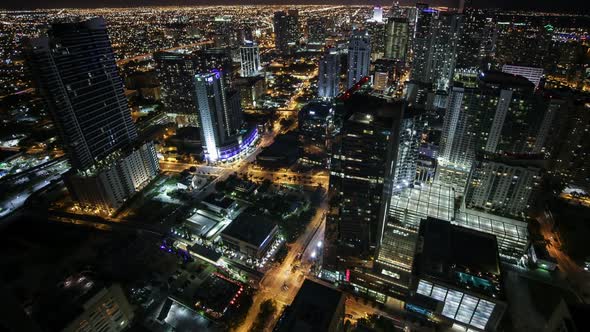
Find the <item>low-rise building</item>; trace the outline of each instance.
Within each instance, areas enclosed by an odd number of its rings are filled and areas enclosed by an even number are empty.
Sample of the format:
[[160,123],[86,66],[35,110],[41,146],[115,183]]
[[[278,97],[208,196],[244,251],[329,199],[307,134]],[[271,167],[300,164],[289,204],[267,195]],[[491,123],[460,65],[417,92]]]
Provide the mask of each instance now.
[[272,221],[265,216],[254,212],[252,210],[242,212],[229,226],[222,231],[221,236],[223,244],[232,249],[251,257],[257,258],[261,258],[267,250],[277,235],[278,230],[278,226]]

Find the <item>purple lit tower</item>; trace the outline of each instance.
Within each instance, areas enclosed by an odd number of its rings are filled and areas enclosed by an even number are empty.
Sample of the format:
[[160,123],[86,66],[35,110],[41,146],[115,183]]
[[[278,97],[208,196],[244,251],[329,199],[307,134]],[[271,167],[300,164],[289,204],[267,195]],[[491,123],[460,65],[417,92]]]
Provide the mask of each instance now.
[[242,112],[239,100],[239,95],[235,93],[227,93],[225,84],[219,71],[214,71],[209,73],[197,74],[195,77],[195,95],[199,116],[199,125],[201,132],[201,141],[207,160],[213,162],[231,157],[224,152],[225,147],[239,135],[242,122]]

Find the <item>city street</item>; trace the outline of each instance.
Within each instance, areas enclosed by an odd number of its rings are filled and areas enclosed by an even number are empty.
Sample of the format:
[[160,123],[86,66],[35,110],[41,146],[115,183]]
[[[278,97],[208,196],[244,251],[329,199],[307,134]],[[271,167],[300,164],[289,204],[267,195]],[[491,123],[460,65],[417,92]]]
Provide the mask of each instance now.
[[[295,243],[291,244],[287,255],[282,264],[269,270],[261,281],[259,290],[254,297],[253,304],[249,311],[246,319],[241,327],[238,331],[248,331],[258,314],[261,303],[268,299],[276,300],[278,313],[282,310],[282,306],[289,305],[297,293],[305,278],[305,271],[310,268],[301,264],[300,268],[293,272],[293,267],[300,264],[298,257],[299,253],[305,251],[307,244],[314,245],[311,239],[316,233],[316,230],[321,227],[325,220],[325,214],[328,209],[328,201],[326,198],[317,210],[316,214],[312,220],[307,226],[304,233],[299,237]],[[269,325],[273,326],[279,315],[276,315]]]

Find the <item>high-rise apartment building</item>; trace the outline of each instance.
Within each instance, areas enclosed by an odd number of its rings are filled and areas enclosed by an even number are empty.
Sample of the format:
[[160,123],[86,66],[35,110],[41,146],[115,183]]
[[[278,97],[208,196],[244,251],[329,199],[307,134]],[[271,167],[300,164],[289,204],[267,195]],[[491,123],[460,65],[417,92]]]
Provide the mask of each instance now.
[[299,17],[296,10],[291,10],[287,12],[283,11],[275,12],[273,21],[275,36],[275,48],[282,54],[290,54],[294,49],[299,39]]
[[199,70],[198,66],[193,55],[179,52],[158,52],[154,54],[154,58],[156,65],[156,71],[162,90],[162,101],[168,114],[174,114],[178,122],[196,126],[198,123],[198,117],[192,92],[194,89],[194,82],[193,77]]
[[405,18],[399,18],[395,17],[393,18],[389,18],[387,22],[385,34],[385,42],[384,57],[390,59],[405,61],[407,52],[410,34],[408,20]]
[[518,157],[483,154],[477,157],[473,165],[465,193],[465,204],[467,208],[475,208],[501,215],[520,217],[528,210],[535,191],[539,186],[542,164],[529,158],[520,160]]
[[72,168],[65,181],[73,198],[81,204],[99,207],[105,212],[111,212],[144,186],[159,173],[159,167],[153,143],[138,145],[137,133],[123,89],[123,83],[117,71],[114,55],[108,36],[104,19],[96,18],[86,21],[53,24],[45,36],[30,41],[27,50],[29,62],[39,91],[53,118]]
[[250,41],[246,41],[243,46],[240,47],[240,62],[241,66],[240,75],[243,77],[251,77],[259,75],[261,67],[260,62],[259,46]]
[[447,112],[443,126],[439,159],[444,164],[450,163],[467,170],[471,167],[477,153],[482,152],[494,153],[498,152],[522,154],[539,152],[537,147],[542,146],[546,138],[540,128],[543,118],[540,114],[541,110],[537,109],[534,97],[534,85],[523,77],[497,72],[482,72],[478,77],[477,81],[469,86],[456,81],[450,92]]
[[348,47],[348,70],[347,89],[350,88],[364,77],[369,75],[369,71],[371,56],[371,47],[369,35],[365,30],[355,30],[350,37]]
[[340,52],[335,48],[327,48],[319,63],[318,86],[318,97],[323,98],[333,98],[338,95],[340,79],[340,70],[341,66],[340,61]]
[[413,47],[414,51],[414,56],[412,67],[411,78],[416,81],[433,84],[433,88],[437,90],[446,90],[449,86],[455,67],[456,58],[457,16],[452,13],[439,13],[431,8],[427,8],[422,10],[417,21],[416,34]]

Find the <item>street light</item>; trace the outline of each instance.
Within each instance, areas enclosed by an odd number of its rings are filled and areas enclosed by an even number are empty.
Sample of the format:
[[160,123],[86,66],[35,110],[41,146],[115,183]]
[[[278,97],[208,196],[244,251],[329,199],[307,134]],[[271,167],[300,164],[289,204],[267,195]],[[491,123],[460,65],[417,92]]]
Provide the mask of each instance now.
[[316,258],[316,254],[317,256],[315,249],[311,254],[311,258],[314,259]]
[[317,243],[317,247],[320,248],[323,246],[323,242],[321,240]]

